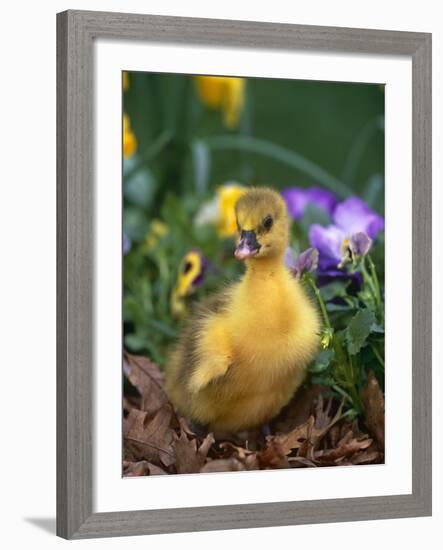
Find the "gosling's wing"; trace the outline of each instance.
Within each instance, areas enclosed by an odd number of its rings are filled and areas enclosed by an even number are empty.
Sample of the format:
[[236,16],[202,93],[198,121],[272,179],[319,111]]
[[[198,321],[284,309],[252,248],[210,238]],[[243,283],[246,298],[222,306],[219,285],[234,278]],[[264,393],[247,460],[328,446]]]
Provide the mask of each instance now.
[[186,330],[184,354],[185,360],[183,361],[181,377],[191,392],[198,392],[212,382],[218,380],[226,374],[232,362],[229,343],[226,332],[226,327],[223,312],[226,308],[231,295],[231,289],[229,288],[207,298],[198,304],[190,318],[188,326]]

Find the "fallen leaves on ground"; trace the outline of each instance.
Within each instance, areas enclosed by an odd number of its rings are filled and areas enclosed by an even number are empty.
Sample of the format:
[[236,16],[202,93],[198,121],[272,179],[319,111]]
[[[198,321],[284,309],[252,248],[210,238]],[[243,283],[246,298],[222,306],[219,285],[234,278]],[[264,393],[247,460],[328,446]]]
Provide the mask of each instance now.
[[175,436],[175,450],[176,462],[175,464],[177,473],[198,473],[202,468],[206,461],[208,453],[215,440],[211,433],[206,436],[201,443],[195,438],[189,438],[189,433],[183,429],[182,429],[179,437]]
[[154,415],[149,415],[147,412],[136,409],[131,409],[128,415],[123,421],[123,435],[125,443],[125,451],[127,455],[139,459],[145,459],[155,464],[162,465],[167,467],[175,463],[176,459],[174,445],[174,432],[170,426],[172,415],[172,410],[169,404],[161,409]]
[[137,356],[129,354],[125,352],[123,356],[123,372],[131,384],[138,392],[140,399],[139,408],[145,412],[152,413],[157,411],[168,404],[168,400],[163,390],[164,376],[156,364],[153,363],[143,356]]
[[123,438],[124,442],[123,475],[128,477],[164,474],[235,471],[384,463],[384,396],[372,372],[361,395],[366,408],[365,426],[361,426],[355,419],[352,423],[343,412],[343,403],[337,403],[332,397],[324,398],[324,387],[314,385],[300,390],[293,399],[270,424],[271,434],[266,437],[258,430],[232,435],[210,433],[204,436],[195,433],[184,418],[178,416],[163,389],[164,376],[157,365],[145,357],[132,355],[125,352],[123,359],[125,386],[123,402]]

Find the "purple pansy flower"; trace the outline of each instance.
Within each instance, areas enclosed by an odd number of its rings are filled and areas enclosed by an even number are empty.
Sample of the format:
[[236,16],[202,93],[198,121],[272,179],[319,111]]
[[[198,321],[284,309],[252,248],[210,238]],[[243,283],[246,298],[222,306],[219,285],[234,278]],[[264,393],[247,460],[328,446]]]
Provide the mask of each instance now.
[[125,232],[124,234],[123,232],[123,255],[125,255],[130,251],[131,247],[132,244],[130,239]]
[[287,268],[291,270],[294,266],[296,260],[295,255],[293,250],[289,245],[286,249],[284,257],[284,263]]
[[322,271],[330,268],[337,268],[342,256],[342,243],[346,235],[341,229],[333,225],[326,227],[316,224],[312,224],[309,230],[309,241],[311,245],[319,250],[320,255],[319,262],[319,266]]
[[[341,261],[343,256],[343,244],[346,239],[352,239],[354,235],[361,233],[365,234],[370,240],[374,240],[384,227],[384,222],[383,218],[369,208],[366,203],[357,197],[351,197],[336,206],[332,216],[334,224],[326,227],[314,224],[310,227],[309,234],[309,238],[311,245],[319,250],[320,254],[319,266],[322,271],[337,268]],[[365,243],[368,250],[372,241]],[[362,242],[356,244],[360,244],[363,246]]]
[[367,255],[372,245],[372,239],[364,232],[355,233],[351,236],[350,243],[350,248],[351,252],[354,257],[362,257]]
[[364,232],[353,233],[348,239],[344,240],[342,244],[342,259],[338,266],[339,268],[343,268],[346,264],[351,263],[355,264],[360,259],[367,255],[372,245],[372,239]]
[[296,260],[294,265],[293,272],[297,277],[301,277],[305,273],[313,272],[317,269],[318,265],[319,257],[319,251],[315,248],[309,248],[301,253]]
[[332,217],[334,224],[342,229],[349,235],[360,232],[366,233],[371,239],[375,239],[378,234],[384,227],[384,219],[375,212],[370,209],[364,201],[357,197],[351,197],[337,205],[333,213]]
[[312,272],[316,270],[318,266],[319,254],[317,249],[313,248],[309,248],[303,252],[296,258],[291,248],[288,247],[285,254],[285,259],[284,259],[286,267],[293,273],[293,275],[299,278],[305,273]]
[[331,216],[337,204],[338,200],[334,193],[331,192],[318,187],[313,187],[305,189],[296,187],[291,187],[282,191],[282,195],[286,203],[289,213],[293,218],[298,220],[302,218],[305,210],[308,204],[312,204],[321,209]]

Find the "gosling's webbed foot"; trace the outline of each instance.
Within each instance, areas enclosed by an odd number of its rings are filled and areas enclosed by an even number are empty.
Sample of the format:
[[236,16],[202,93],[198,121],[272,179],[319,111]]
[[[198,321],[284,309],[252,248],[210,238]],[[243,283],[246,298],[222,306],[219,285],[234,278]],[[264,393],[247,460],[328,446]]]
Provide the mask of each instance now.
[[272,434],[271,429],[271,427],[269,423],[266,423],[261,426],[260,431],[264,438],[271,435]]
[[192,420],[189,420],[188,423],[191,430],[199,437],[205,437],[208,433],[208,426],[206,425],[201,424]]

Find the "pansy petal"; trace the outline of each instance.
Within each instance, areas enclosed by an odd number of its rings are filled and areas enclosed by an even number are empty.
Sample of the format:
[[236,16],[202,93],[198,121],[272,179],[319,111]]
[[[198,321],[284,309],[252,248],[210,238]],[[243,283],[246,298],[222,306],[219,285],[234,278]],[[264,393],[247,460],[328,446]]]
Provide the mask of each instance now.
[[294,268],[296,259],[293,251],[291,247],[287,246],[284,257],[284,263],[287,268],[291,270]]
[[323,210],[331,216],[338,202],[336,195],[330,191],[317,187],[312,187],[307,190],[307,194],[308,202],[313,204],[317,207]]
[[124,234],[123,232],[123,255],[125,255],[130,251],[131,247],[132,244],[130,239],[125,232]]
[[308,201],[308,197],[305,189],[295,187],[291,188],[288,188],[282,191],[282,195],[286,203],[288,211],[291,217],[297,220],[301,219]]
[[354,196],[347,199],[336,206],[333,215],[333,222],[347,235],[360,232],[364,232],[368,234],[371,239],[375,239],[378,234],[384,227],[384,222],[383,218],[369,208],[365,202],[359,198]]
[[309,239],[311,246],[318,249],[320,256],[319,265],[322,269],[333,266],[337,266],[341,259],[341,255],[342,243],[345,236],[344,232],[339,228],[333,225],[326,227],[324,227],[318,224],[313,224],[309,230]]
[[299,220],[301,219],[308,204],[312,204],[324,211],[329,215],[331,215],[338,201],[337,197],[331,192],[318,187],[304,188],[293,187],[282,190],[282,195],[287,205],[288,211],[292,218]]
[[296,260],[294,266],[293,270],[295,274],[300,277],[305,273],[313,272],[317,269],[319,262],[319,251],[315,248],[309,248],[301,253]]
[[182,261],[182,262],[177,280],[176,291],[177,296],[182,297],[189,295],[199,286],[203,283],[205,273],[207,266],[207,259],[197,250],[192,250],[186,254]]
[[235,207],[239,199],[246,191],[245,187],[236,183],[229,183],[223,186],[222,186],[217,189],[218,203],[218,213],[217,228],[218,232],[221,237],[233,237],[237,232],[237,225]]
[[201,101],[211,109],[223,111],[223,119],[226,126],[230,128],[235,128],[238,124],[245,100],[245,95],[246,79],[233,77],[205,76],[195,76],[197,88]]
[[374,213],[374,217],[373,218],[368,225],[366,233],[373,239],[375,239],[378,234],[382,231],[384,230],[384,219],[380,216],[378,214]]
[[365,232],[359,232],[352,235],[350,239],[350,245],[352,253],[356,258],[366,256],[370,249],[372,244],[372,240]]

